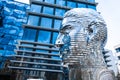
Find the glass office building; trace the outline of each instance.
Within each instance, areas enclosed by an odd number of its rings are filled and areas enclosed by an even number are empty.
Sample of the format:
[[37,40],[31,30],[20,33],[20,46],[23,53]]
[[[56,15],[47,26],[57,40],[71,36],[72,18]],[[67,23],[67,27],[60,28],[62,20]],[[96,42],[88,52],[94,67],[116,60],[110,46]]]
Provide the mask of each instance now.
[[27,20],[27,17],[26,12],[29,8],[29,5],[27,4],[22,3],[11,0],[0,0],[0,68],[3,68],[5,60],[11,57],[8,57],[8,55],[14,55],[15,53],[14,54],[15,45],[17,42],[17,40],[22,38],[23,32],[22,24],[26,24]]
[[[30,3],[30,11],[27,12],[28,16],[28,20],[26,25],[25,23],[23,26],[24,30],[22,40],[19,40],[18,43],[17,48],[15,51],[17,55],[15,55],[16,59],[10,61],[15,64],[12,65],[8,68],[20,70],[18,71],[21,73],[23,73],[24,77],[25,78],[21,78],[22,80],[30,78],[40,78],[44,80],[44,76],[45,76],[47,80],[57,80],[57,76],[58,77],[60,78],[58,74],[55,73],[66,73],[63,71],[63,67],[61,64],[62,60],[60,59],[59,50],[54,48],[54,44],[58,34],[60,28],[64,13],[68,10],[72,9],[73,8],[91,8],[96,10],[96,8],[97,2],[96,4],[94,0],[31,0]],[[65,79],[66,80],[68,80],[67,76]],[[22,76],[18,76],[19,78]],[[68,71],[66,70],[65,70],[66,72]],[[65,74],[67,75],[67,73]],[[63,80],[62,78],[61,80]]]

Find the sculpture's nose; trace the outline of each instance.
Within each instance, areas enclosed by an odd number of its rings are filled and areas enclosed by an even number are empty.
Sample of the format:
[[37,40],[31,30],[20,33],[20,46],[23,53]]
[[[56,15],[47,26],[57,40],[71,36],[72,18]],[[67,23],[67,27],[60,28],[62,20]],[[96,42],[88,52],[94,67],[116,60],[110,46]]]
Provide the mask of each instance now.
[[64,44],[62,40],[56,40],[55,46],[58,47],[62,46]]
[[55,43],[55,46],[58,47],[62,46],[64,44],[63,41],[63,35],[58,35],[57,39]]

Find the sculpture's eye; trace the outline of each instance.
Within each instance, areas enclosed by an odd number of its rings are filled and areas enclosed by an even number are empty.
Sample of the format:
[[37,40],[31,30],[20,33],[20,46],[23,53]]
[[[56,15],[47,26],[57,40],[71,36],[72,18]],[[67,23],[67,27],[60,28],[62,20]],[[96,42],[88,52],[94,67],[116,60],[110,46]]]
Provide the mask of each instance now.
[[69,29],[72,29],[72,26],[69,26]]
[[66,25],[64,29],[67,30],[71,30],[73,27],[71,25],[67,25],[67,27]]
[[65,34],[70,32],[73,27],[71,25],[67,25],[65,26],[61,29],[60,30],[61,33]]
[[63,35],[64,31],[65,30],[60,30],[60,34],[61,32]]

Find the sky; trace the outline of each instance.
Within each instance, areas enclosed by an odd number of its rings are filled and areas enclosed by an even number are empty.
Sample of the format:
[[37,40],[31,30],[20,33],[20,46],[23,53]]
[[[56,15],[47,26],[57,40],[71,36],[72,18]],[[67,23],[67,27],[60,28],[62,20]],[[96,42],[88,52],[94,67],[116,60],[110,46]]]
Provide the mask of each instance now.
[[120,5],[120,0],[96,0],[97,3],[98,1],[97,10],[99,12],[100,12],[107,25],[108,33],[108,38],[107,43],[105,47],[106,48],[113,51],[114,53],[114,46],[118,45],[119,43],[120,45],[120,23],[119,25],[120,21],[120,9],[119,11]]
[[[119,38],[120,30],[120,23],[119,25],[120,19],[120,10],[117,8],[120,8],[120,0],[94,0],[98,3],[97,7],[97,11],[100,12],[103,17],[103,18],[105,21],[107,25],[108,31],[108,38],[107,43],[105,47],[105,48],[113,51],[114,53],[114,46],[118,45],[119,43],[120,45],[120,36]],[[22,1],[23,2],[24,1],[25,3],[29,3],[29,0],[16,0],[17,1]]]

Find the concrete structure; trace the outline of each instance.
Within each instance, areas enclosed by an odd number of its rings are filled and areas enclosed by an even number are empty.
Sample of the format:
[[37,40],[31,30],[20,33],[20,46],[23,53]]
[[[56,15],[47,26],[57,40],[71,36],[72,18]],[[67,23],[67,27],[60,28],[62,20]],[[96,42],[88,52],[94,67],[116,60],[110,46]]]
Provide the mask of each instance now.
[[114,47],[114,48],[116,52],[115,54],[117,58],[117,64],[119,75],[120,73],[120,44],[119,44],[115,46]]
[[103,53],[104,59],[107,65],[108,69],[114,71],[116,78],[118,74],[117,60],[116,56],[114,54],[111,50],[105,49],[105,51]]
[[116,50],[115,55],[116,59],[116,63],[118,70],[118,75],[117,76],[118,80],[120,80],[120,44],[119,44],[115,46],[114,45],[115,52]]

